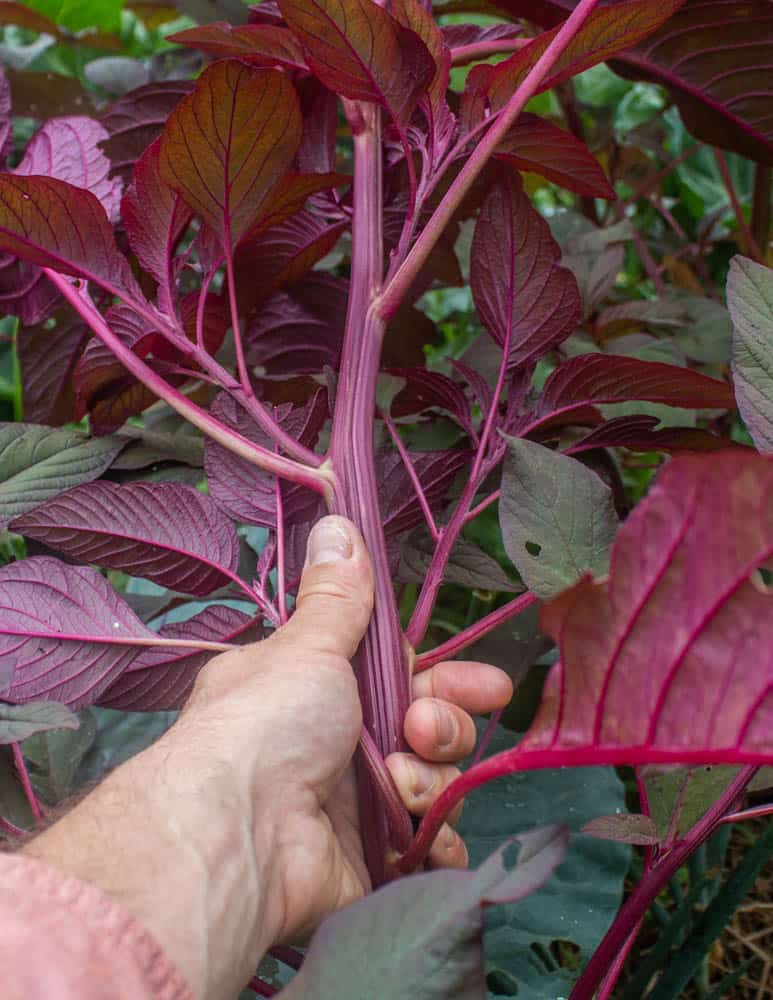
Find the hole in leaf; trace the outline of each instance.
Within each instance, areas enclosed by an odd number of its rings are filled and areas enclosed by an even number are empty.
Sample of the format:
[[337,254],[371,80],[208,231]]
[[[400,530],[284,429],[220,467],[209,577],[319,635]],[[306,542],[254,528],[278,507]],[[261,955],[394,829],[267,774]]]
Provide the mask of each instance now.
[[541,547],[538,543],[532,542],[526,542],[525,547],[526,551],[532,556],[536,557],[540,555],[541,551]]
[[752,571],[749,576],[750,581],[757,591],[767,596],[773,594],[773,573],[770,568],[762,566]]

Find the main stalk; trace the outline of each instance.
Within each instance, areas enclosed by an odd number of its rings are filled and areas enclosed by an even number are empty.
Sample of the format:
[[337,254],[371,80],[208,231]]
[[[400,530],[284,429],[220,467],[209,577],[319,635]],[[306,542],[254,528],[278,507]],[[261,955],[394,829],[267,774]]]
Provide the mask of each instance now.
[[[364,723],[382,757],[403,747],[402,726],[409,702],[409,679],[381,519],[375,466],[374,423],[378,374],[385,324],[372,305],[381,291],[383,275],[381,110],[372,105],[346,105],[354,137],[353,251],[348,308],[334,413],[330,457],[337,483],[333,510],[352,519],[358,525],[371,555],[375,579],[375,611],[358,656],[357,669]],[[384,863],[389,838],[385,806],[363,766],[358,777],[361,822],[368,866],[375,885],[385,879]]]

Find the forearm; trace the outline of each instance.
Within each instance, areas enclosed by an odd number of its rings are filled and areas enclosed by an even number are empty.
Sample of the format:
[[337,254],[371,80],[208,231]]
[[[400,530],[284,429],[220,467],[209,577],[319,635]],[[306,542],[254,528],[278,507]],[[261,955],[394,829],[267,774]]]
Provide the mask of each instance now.
[[142,922],[189,981],[196,998],[219,998],[237,994],[272,941],[274,921],[267,907],[273,838],[266,814],[253,824],[253,809],[260,809],[236,784],[231,769],[214,761],[183,732],[183,721],[150,748],[120,767],[58,822],[28,844],[22,852],[99,888]]

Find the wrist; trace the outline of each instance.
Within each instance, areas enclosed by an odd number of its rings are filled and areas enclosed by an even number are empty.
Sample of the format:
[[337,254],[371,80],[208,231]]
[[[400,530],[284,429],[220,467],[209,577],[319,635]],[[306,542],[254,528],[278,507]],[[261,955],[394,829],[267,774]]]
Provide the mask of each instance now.
[[122,905],[148,929],[189,982],[197,998],[237,995],[273,939],[279,922],[272,919],[269,882],[274,840],[268,815],[261,815],[258,827],[254,819],[261,807],[240,790],[230,768],[208,757],[173,727],[158,743],[120,767],[61,820],[32,841],[24,852],[99,888]]

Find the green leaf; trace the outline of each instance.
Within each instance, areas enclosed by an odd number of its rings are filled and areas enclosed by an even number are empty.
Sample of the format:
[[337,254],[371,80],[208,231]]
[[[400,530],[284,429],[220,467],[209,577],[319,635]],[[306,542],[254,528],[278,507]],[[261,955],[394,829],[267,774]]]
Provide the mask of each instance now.
[[[515,906],[495,907],[487,913],[485,944],[489,988],[498,994],[516,994],[526,1000],[552,1000],[570,994],[573,976],[565,969],[557,968],[550,955],[550,944],[557,940],[573,942],[580,949],[582,962],[590,957],[610,925],[619,908],[630,859],[630,847],[581,835],[582,826],[600,815],[625,813],[624,789],[613,768],[576,768],[514,773],[477,789],[468,797],[458,828],[469,850],[471,865],[477,865],[506,837],[534,827],[565,821],[571,833],[567,854],[545,887]],[[491,754],[513,748],[519,737],[498,726],[489,748]]]
[[529,589],[542,598],[553,597],[575,583],[586,573],[602,577],[608,570],[609,552],[618,524],[610,490],[597,475],[576,460],[525,439],[507,438],[508,448],[502,475],[502,495],[499,506],[501,527],[505,548]]
[[0,424],[0,526],[4,526],[12,519],[76,485],[96,479],[105,471],[126,443],[113,437],[89,439],[84,433],[65,429],[52,429],[44,425],[19,424]]
[[[460,537],[454,544],[444,575],[444,582],[458,584],[467,588],[508,593],[521,593],[524,587],[509,577],[495,560],[473,542]],[[401,558],[399,570],[399,580],[411,583],[422,583],[426,576],[435,547],[427,532],[417,531],[407,538],[401,547]]]
[[45,15],[58,24],[73,31],[81,31],[87,29],[97,29],[104,32],[118,31],[120,27],[120,16],[124,0],[25,0],[25,5]]
[[25,740],[37,733],[58,729],[76,730],[80,724],[77,716],[64,705],[56,702],[44,701],[33,701],[18,706],[0,702],[0,744],[6,744]]
[[10,748],[0,746],[0,816],[21,829],[30,829],[34,826],[35,820],[28,802],[19,782]]
[[406,996],[416,1000],[480,1000],[485,994],[482,938],[484,905],[521,900],[546,882],[566,851],[566,828],[553,826],[521,833],[517,838],[521,844],[516,866],[509,872],[502,861],[511,841],[498,849],[475,871],[440,871],[398,880],[326,920],[315,936],[300,972],[285,991],[288,1000],[313,997],[317,1000],[403,1000]]
[[734,327],[732,364],[736,396],[741,414],[757,448],[764,453],[773,452],[773,270],[739,255],[731,261],[727,285],[727,301]]
[[74,790],[76,772],[95,739],[96,725],[93,712],[86,710],[79,714],[80,725],[75,731],[53,730],[33,736],[23,744],[23,752],[31,766],[31,773],[35,786],[49,803],[57,804]]

